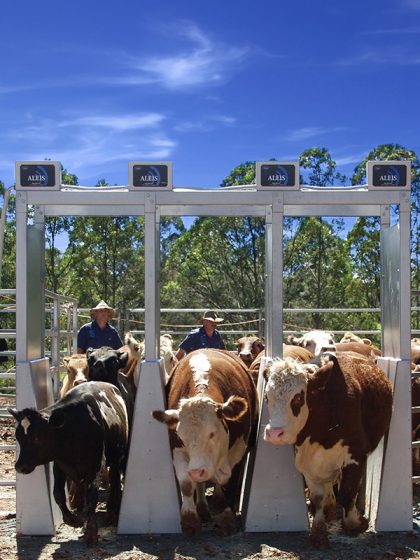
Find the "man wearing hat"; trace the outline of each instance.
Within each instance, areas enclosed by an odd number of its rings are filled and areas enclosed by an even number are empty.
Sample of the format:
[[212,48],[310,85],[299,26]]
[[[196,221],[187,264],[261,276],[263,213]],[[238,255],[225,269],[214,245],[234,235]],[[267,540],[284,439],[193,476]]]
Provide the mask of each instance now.
[[95,308],[90,309],[90,314],[93,320],[83,325],[79,330],[77,340],[77,353],[86,353],[87,348],[91,347],[95,349],[104,346],[108,346],[114,349],[118,349],[122,347],[123,343],[116,329],[107,322],[115,316],[115,310],[109,306],[102,299]]
[[215,311],[206,311],[203,316],[199,321],[203,325],[200,327],[191,331],[181,343],[177,352],[176,357],[179,360],[194,350],[205,348],[226,349],[225,345],[220,333],[216,328],[217,324],[223,322],[223,319],[219,317]]

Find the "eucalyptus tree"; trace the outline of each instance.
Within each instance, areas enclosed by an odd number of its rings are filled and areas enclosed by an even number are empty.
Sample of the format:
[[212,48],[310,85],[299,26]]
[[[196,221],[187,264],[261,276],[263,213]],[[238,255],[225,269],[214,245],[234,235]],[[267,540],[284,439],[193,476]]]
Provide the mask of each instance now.
[[[334,280],[340,280],[331,275],[331,258],[342,261],[334,254],[343,250],[342,244],[337,242],[332,243],[332,238],[336,236],[342,225],[341,220],[331,220],[327,228],[322,217],[301,219],[295,235],[291,237],[286,245],[284,266],[286,278],[285,287],[285,300],[292,306],[296,306],[297,302],[301,299],[298,294],[300,288],[305,295],[306,306],[319,308],[332,307],[337,298],[335,297]],[[335,162],[327,149],[323,148],[310,148],[302,152],[299,159],[300,167],[305,172],[301,182],[308,185],[323,187],[344,182],[346,178],[337,171]],[[323,325],[323,321],[320,313],[316,312],[313,316],[313,328],[319,328]],[[308,250],[306,255],[293,249],[301,245],[301,239],[306,239],[305,243]],[[296,284],[298,277],[299,281],[300,286]],[[341,294],[341,290],[337,288],[337,292]]]
[[[62,281],[72,264],[71,254],[67,254],[65,259],[63,259],[63,252],[56,245],[61,241],[65,243],[67,236],[73,226],[74,218],[70,216],[64,216],[62,217],[46,217],[45,223],[46,259],[45,263],[46,273],[46,287],[57,293],[62,289]],[[66,185],[78,185],[78,179],[76,175],[69,173],[64,167],[62,170],[62,183]]]
[[[420,202],[420,164],[417,153],[398,144],[382,144],[370,151],[364,159],[356,166],[352,179],[352,184],[358,184],[366,182],[366,161],[379,160],[384,161],[388,160],[411,161],[412,174],[411,203],[411,280],[412,288],[418,292],[420,288],[420,218],[419,214]],[[350,248],[356,275],[368,298],[372,305],[379,305],[380,299],[380,272],[379,249],[379,236],[380,224],[378,218],[363,217],[358,219],[354,228],[349,237]],[[415,314],[413,328],[419,328],[419,315]]]

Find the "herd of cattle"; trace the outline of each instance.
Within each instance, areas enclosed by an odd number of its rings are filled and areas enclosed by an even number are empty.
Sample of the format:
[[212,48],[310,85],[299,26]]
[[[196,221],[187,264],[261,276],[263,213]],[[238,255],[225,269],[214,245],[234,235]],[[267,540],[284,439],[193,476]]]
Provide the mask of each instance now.
[[[256,336],[241,337],[237,342],[237,352],[210,349],[196,350],[177,362],[173,352],[171,335],[161,336],[161,354],[165,368],[167,409],[150,411],[155,419],[167,425],[174,467],[182,497],[181,524],[183,533],[188,536],[197,535],[211,514],[206,496],[206,484],[213,485],[211,509],[220,513],[219,526],[223,534],[231,534],[239,529],[238,509],[242,477],[247,455],[256,442],[259,407],[257,384],[260,368],[265,382],[261,397],[266,398],[269,418],[263,433],[265,442],[276,445],[291,444],[295,446],[295,466],[304,477],[313,518],[310,534],[312,545],[328,546],[327,523],[336,517],[336,500],[342,507],[342,526],[347,533],[357,534],[366,530],[369,522],[356,507],[357,494],[361,485],[367,458],[388,430],[392,412],[392,386],[375,361],[381,352],[367,340],[348,332],[338,344],[331,332],[311,331],[298,338],[291,336],[283,347],[283,359],[264,360],[264,341]],[[88,349],[86,355],[76,354],[65,358],[66,376],[63,381],[59,399],[54,405],[39,411],[33,409],[9,410],[17,421],[16,436],[20,451],[15,467],[18,473],[29,474],[38,466],[53,461],[54,497],[63,515],[64,522],[74,527],[85,526],[85,541],[93,545],[99,540],[95,513],[100,482],[108,484],[107,517],[111,523],[118,519],[141,363],[144,353],[144,345],[127,332],[124,346],[117,351],[107,347]],[[420,370],[420,340],[412,340],[412,370]],[[413,405],[420,404],[420,386],[417,379],[413,383]],[[420,428],[420,423],[413,422],[413,436]]]

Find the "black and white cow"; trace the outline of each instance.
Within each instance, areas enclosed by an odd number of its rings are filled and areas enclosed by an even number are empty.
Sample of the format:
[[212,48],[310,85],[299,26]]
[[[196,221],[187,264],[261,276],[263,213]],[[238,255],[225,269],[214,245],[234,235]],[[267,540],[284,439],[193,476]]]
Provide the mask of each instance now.
[[126,406],[119,390],[109,383],[87,382],[72,389],[59,401],[50,407],[40,410],[29,408],[18,411],[10,408],[9,411],[17,421],[16,438],[20,448],[19,455],[15,465],[16,471],[22,474],[29,474],[38,466],[54,461],[54,497],[63,515],[64,522],[73,527],[83,527],[83,519],[69,510],[66,500],[65,489],[66,480],[70,480],[80,485],[84,482],[86,519],[85,540],[88,545],[96,544],[98,539],[95,512],[98,499],[98,489],[101,470],[104,465],[109,467],[110,492],[107,504],[108,521],[113,522],[117,520],[121,499],[121,477],[124,471],[127,453],[129,428]]

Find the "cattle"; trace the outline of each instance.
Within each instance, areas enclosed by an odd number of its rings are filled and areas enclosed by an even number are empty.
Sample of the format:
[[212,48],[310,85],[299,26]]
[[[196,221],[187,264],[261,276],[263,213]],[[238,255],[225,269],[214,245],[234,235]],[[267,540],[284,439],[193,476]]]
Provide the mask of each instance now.
[[173,350],[173,340],[171,335],[167,333],[160,336],[160,356],[163,360],[164,370],[165,370],[166,382],[169,378],[172,370],[175,365],[176,365],[177,361],[175,354]]
[[371,360],[360,355],[348,352],[323,355],[320,365],[300,363],[292,359],[276,359],[269,364],[265,372],[266,380],[265,395],[268,404],[269,420],[264,432],[265,441],[276,445],[295,444],[295,465],[304,476],[309,492],[310,500],[314,514],[310,537],[312,544],[316,546],[328,546],[328,537],[326,523],[336,516],[336,500],[332,486],[338,484],[337,498],[343,509],[343,527],[346,532],[357,534],[368,529],[368,520],[356,509],[356,501],[368,455],[375,449],[389,427],[392,411],[392,387],[382,370]]
[[71,389],[75,386],[87,381],[88,373],[88,367],[86,357],[84,354],[73,354],[70,356],[65,356],[63,359],[67,372],[63,380],[62,387],[60,391],[60,399]]
[[97,524],[95,514],[98,497],[99,476],[103,462],[109,467],[110,479],[110,491],[107,503],[107,515],[110,523],[117,520],[121,499],[121,477],[125,467],[128,439],[128,417],[124,401],[118,389],[109,383],[87,382],[73,388],[59,401],[50,407],[38,410],[29,407],[19,411],[10,408],[9,411],[17,420],[16,439],[20,447],[19,456],[15,464],[16,472],[29,475],[37,466],[53,461],[54,485],[53,492],[55,500],[61,510],[64,523],[74,527],[81,527],[84,523],[82,518],[69,510],[66,502],[65,487],[66,480],[70,480],[79,485],[85,483],[85,505],[86,519],[84,539],[89,546],[98,542]]
[[249,367],[259,354],[264,351],[265,347],[265,343],[263,338],[256,336],[245,336],[240,338],[236,341],[237,351],[239,356],[244,363]]
[[292,336],[288,336],[288,341],[292,344],[300,346],[312,352],[314,356],[318,356],[324,352],[354,352],[373,359],[376,360],[378,355],[380,355],[380,351],[373,346],[369,346],[361,342],[357,342],[335,343],[333,333],[325,331],[310,331],[299,338]]
[[[307,364],[315,356],[305,348],[299,346],[295,346],[290,344],[283,344],[283,358],[287,358],[290,357]],[[253,379],[255,384],[257,384],[260,369],[261,361],[265,354],[263,350],[253,361],[249,367],[249,371]]]
[[289,335],[287,339],[290,344],[300,346],[306,349],[311,352],[315,355],[319,355],[323,348],[327,348],[333,346],[335,343],[335,338],[334,333],[327,331],[317,330],[313,330],[303,334],[300,338],[293,335]]
[[[86,356],[85,354],[73,354],[70,356],[66,356],[62,359],[67,370],[60,392],[60,400],[74,387],[87,381],[88,377],[88,366]],[[70,507],[73,509],[81,510],[84,504],[85,484],[77,484],[68,479],[68,496]]]
[[[190,353],[177,364],[172,373],[168,386],[168,409],[163,411],[153,411],[153,417],[168,426],[174,466],[182,495],[181,524],[183,533],[189,537],[201,532],[201,520],[207,520],[210,514],[204,495],[205,483],[211,481],[223,490],[225,500],[220,529],[223,534],[231,534],[237,530],[236,509],[245,459],[256,423],[258,406],[258,399],[255,386],[245,366],[238,358],[227,351],[212,349],[200,349]],[[197,492],[197,503],[193,498]]]
[[412,370],[417,370],[419,369],[415,367],[420,365],[420,338],[413,338],[411,341],[411,354]]
[[105,346],[96,349],[88,348],[86,354],[89,371],[88,373],[90,381],[101,381],[110,383],[119,389],[126,405],[130,428],[132,425],[132,421],[134,412],[135,392],[135,388],[130,380],[119,370],[127,365],[128,357],[128,353],[123,351],[111,349],[113,348]]
[[124,338],[124,346],[118,349],[121,354],[128,353],[127,363],[119,369],[130,381],[134,389],[134,391],[138,384],[138,370],[137,368],[138,362],[142,360],[144,356],[144,343],[136,340],[131,332],[126,332]]
[[352,343],[363,344],[369,347],[371,351],[371,357],[382,355],[380,349],[374,346],[371,340],[367,338],[362,338],[358,336],[351,332],[346,332],[340,341],[340,344],[348,343]]

